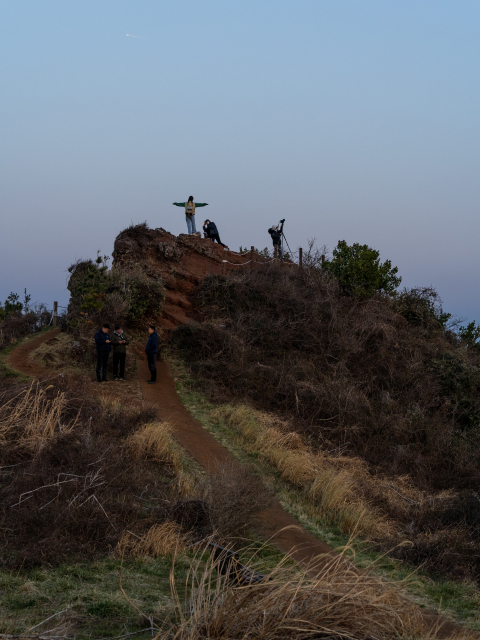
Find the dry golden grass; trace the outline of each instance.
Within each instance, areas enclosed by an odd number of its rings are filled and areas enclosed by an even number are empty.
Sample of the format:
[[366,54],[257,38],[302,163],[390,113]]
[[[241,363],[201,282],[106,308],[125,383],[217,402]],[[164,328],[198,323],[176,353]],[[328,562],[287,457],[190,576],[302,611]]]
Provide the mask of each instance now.
[[161,640],[207,640],[259,638],[263,640],[303,640],[307,638],[343,638],[359,640],[385,640],[407,638],[424,638],[428,636],[421,610],[403,595],[397,586],[386,583],[366,573],[360,574],[352,569],[342,555],[319,558],[315,562],[321,564],[321,570],[314,579],[311,571],[287,567],[284,559],[275,567],[264,582],[237,588],[228,577],[219,575],[213,558],[202,553],[192,563],[189,578],[189,589],[183,602],[177,595],[174,568],[171,574],[172,594],[177,610],[176,622],[167,630],[163,630],[156,636]]
[[43,388],[38,384],[33,383],[30,387],[0,406],[0,443],[12,440],[34,451],[38,451],[46,441],[60,434],[69,433],[74,427],[77,420],[63,421],[62,416],[69,403],[65,393],[59,392],[52,398],[48,398],[46,393],[53,385]]
[[115,550],[115,556],[146,557],[170,556],[186,549],[188,540],[186,535],[182,533],[179,525],[168,521],[161,524],[152,526],[144,536],[140,536],[128,531],[124,532]]
[[[279,470],[283,479],[303,491],[306,500],[310,507],[311,515],[325,515],[338,524],[345,533],[360,533],[388,539],[392,533],[391,524],[374,509],[359,489],[367,487],[371,495],[383,490],[377,487],[378,481],[370,476],[364,462],[358,459],[312,452],[298,433],[290,431],[288,423],[244,405],[223,405],[215,411],[214,418],[226,424],[243,437],[250,451],[259,451],[265,460]],[[390,491],[396,501],[401,499],[395,491]]]
[[126,439],[126,445],[135,457],[148,459],[169,464],[177,470],[180,468],[180,462],[179,455],[174,448],[171,435],[173,430],[171,425],[167,422],[162,422],[156,421],[147,424]]

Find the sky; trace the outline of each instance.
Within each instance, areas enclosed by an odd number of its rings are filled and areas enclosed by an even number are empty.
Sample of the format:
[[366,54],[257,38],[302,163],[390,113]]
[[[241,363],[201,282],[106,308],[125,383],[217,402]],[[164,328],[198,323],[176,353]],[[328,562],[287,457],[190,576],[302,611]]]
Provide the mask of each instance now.
[[112,253],[115,236],[129,224],[147,221],[151,228],[162,227],[175,234],[186,232],[185,215],[170,203],[193,196],[210,207],[197,210],[197,226],[207,216],[216,222],[221,238],[230,248],[270,246],[269,226],[284,217],[286,238],[293,249],[313,239],[332,250],[340,239],[369,245],[398,267],[405,286],[435,286],[447,311],[465,319],[480,321],[478,270],[480,227],[480,3],[476,0],[248,0],[237,2],[226,0],[80,0],[0,0],[0,87],[0,302],[12,291],[30,293],[33,300],[67,305],[67,268],[77,259]]

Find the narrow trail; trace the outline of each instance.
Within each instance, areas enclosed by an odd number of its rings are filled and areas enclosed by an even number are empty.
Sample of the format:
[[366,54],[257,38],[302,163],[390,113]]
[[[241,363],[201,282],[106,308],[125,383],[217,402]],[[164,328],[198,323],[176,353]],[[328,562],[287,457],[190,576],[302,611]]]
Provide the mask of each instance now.
[[[175,438],[191,457],[203,467],[207,473],[212,473],[218,464],[228,462],[234,465],[241,466],[231,453],[204,428],[186,409],[179,396],[168,364],[164,362],[157,362],[157,385],[148,385],[147,381],[150,376],[146,358],[138,354],[136,374],[144,400],[156,404],[159,418],[172,423]],[[336,554],[335,550],[306,531],[296,519],[283,509],[279,501],[274,499],[272,506],[260,514],[258,533],[271,541],[282,553],[288,554],[303,566],[310,566],[318,556],[326,554]],[[61,331],[57,328],[44,333],[23,343],[8,355],[6,362],[9,367],[28,376],[43,378],[52,376],[52,372],[33,360],[31,354],[42,344],[56,337]],[[430,611],[421,611],[432,637],[441,638],[451,638],[466,630],[462,626]],[[94,391],[92,382],[92,393],[98,394],[98,387]]]
[[[157,385],[148,385],[149,373],[146,359],[137,361],[137,372],[139,376],[142,393],[145,399],[157,405],[160,419],[171,422],[174,429],[174,436],[181,446],[209,473],[213,473],[217,465],[228,462],[239,467],[241,466],[231,453],[202,426],[184,407],[179,396],[168,364],[164,362],[157,362]],[[274,499],[272,506],[260,514],[258,532],[268,539],[284,553],[289,554],[299,563],[306,565],[319,555],[335,553],[333,549],[306,531],[295,518],[285,511],[278,500]]]

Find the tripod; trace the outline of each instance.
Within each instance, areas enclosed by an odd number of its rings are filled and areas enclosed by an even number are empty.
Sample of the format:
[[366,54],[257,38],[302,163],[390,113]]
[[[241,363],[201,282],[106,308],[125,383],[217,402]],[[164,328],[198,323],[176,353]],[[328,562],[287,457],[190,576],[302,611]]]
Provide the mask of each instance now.
[[[283,229],[282,231],[282,256],[283,254],[284,240],[288,248],[290,254],[293,255],[293,253],[284,234]],[[283,225],[285,221],[281,221],[281,225]]]

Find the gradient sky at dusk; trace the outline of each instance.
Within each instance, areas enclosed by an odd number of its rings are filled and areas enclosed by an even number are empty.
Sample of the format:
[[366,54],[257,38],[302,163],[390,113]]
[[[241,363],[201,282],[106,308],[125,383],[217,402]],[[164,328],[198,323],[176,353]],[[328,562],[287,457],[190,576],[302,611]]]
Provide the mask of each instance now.
[[290,246],[305,246],[311,237],[333,249],[339,239],[370,244],[397,265],[405,286],[432,285],[438,289],[448,312],[480,321],[478,287],[480,174],[480,2],[471,0],[261,0],[251,1],[75,0],[5,0],[1,3],[0,69],[0,300],[26,287],[36,301],[67,303],[66,268],[77,258],[111,252],[116,234],[130,223],[144,221],[177,234],[187,231],[182,210],[170,205],[193,194],[196,200],[211,203],[196,216],[202,223],[204,212],[217,223],[222,239],[232,248],[269,245],[268,226],[284,217]]

